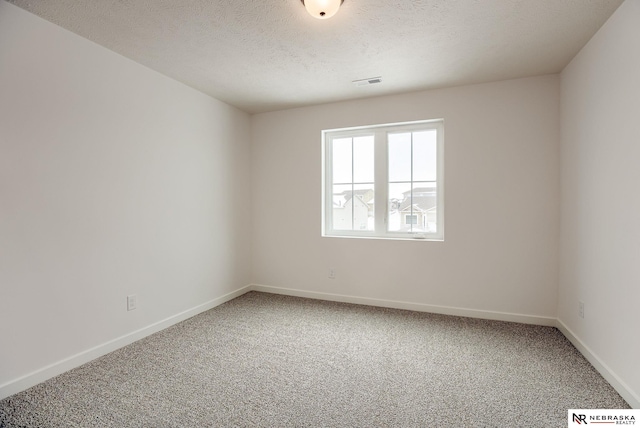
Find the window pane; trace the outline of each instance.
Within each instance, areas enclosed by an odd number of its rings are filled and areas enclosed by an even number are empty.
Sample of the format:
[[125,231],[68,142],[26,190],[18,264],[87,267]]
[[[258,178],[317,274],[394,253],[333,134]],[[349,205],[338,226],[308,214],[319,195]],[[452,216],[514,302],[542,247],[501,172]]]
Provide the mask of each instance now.
[[352,183],[353,176],[352,173],[352,139],[349,138],[332,139],[332,161],[333,183]]
[[388,151],[389,173],[389,182],[411,181],[411,133],[392,133],[388,135]]
[[353,179],[354,183],[372,183],[374,180],[374,137],[372,136],[356,137],[353,140],[353,165],[354,171]]
[[333,185],[333,191],[332,224],[334,230],[374,230],[374,186],[372,182],[367,184],[351,185]]
[[352,189],[352,185],[333,185],[333,196],[332,221],[333,229],[338,230],[353,230],[353,222],[352,218],[353,206],[351,197]]
[[387,227],[388,231],[408,231],[405,222],[405,215],[411,215],[411,183],[389,183],[389,189],[388,212],[388,222]]
[[435,183],[429,182],[413,182],[412,201],[413,210],[412,214],[416,216],[416,221],[412,226],[410,231],[420,233],[428,232],[430,227],[435,228],[435,216],[437,201]]
[[375,230],[374,211],[374,192],[375,188],[373,183],[366,184],[358,184],[354,186],[355,197],[353,203],[353,226],[354,230],[367,230],[371,231]]
[[429,130],[413,133],[413,181],[435,181],[437,176],[436,174],[437,156],[437,130]]

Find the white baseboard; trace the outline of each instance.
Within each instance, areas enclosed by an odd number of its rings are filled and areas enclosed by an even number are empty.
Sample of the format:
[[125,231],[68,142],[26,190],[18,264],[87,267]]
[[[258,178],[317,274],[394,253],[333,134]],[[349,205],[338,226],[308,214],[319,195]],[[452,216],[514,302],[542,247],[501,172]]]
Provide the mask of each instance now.
[[81,352],[16,379],[0,385],[0,400],[27,389],[58,375],[116,350],[141,339],[224,303],[251,291],[252,287],[249,285],[177,314],[92,348]]
[[557,327],[562,333],[594,367],[621,396],[630,406],[636,409],[640,409],[640,397],[618,376],[587,346],[559,319],[557,319]]
[[556,327],[556,318],[530,315],[470,309],[408,302],[335,294],[269,286],[257,284],[252,284],[251,290],[270,293],[324,300],[381,307],[416,311],[476,318],[523,323]]

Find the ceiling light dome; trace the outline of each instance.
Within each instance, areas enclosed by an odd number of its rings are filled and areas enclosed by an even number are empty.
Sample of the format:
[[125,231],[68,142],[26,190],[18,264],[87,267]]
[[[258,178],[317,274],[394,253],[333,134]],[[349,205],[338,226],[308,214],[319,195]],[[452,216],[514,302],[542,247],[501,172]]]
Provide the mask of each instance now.
[[306,9],[310,15],[316,18],[321,19],[327,19],[331,17],[336,14],[344,0],[301,0]]

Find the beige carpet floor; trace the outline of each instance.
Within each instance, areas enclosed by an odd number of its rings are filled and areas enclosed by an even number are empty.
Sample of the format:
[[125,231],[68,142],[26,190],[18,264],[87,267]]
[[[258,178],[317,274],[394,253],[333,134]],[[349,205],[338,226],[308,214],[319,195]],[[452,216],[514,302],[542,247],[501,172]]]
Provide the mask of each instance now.
[[566,427],[568,408],[630,408],[615,391],[555,328],[370,307],[251,292],[231,301],[0,402],[0,427],[335,427]]

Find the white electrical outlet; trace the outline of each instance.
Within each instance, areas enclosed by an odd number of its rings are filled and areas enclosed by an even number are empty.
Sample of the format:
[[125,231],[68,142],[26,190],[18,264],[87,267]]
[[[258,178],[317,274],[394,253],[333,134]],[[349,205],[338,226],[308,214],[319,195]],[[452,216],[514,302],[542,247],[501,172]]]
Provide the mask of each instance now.
[[580,301],[579,302],[579,309],[578,313],[580,318],[584,319],[584,302]]
[[130,311],[135,310],[137,307],[137,295],[130,295],[128,296],[127,297],[127,310]]
[[329,268],[328,277],[330,279],[335,279],[336,275],[335,269],[333,268]]

